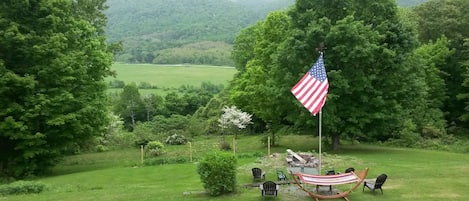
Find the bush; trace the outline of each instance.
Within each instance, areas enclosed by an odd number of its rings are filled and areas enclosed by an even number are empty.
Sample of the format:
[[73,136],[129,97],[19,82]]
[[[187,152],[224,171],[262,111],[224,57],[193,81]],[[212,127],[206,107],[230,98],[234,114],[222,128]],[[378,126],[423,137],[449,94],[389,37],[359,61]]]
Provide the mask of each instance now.
[[109,150],[109,148],[104,145],[97,145],[96,147],[96,151],[99,152],[105,152]]
[[157,141],[150,141],[146,146],[146,151],[152,156],[158,156],[162,154],[163,152],[164,145],[161,142]]
[[180,135],[174,134],[172,135],[167,137],[167,139],[165,141],[166,144],[175,145],[183,145],[187,143],[187,139],[184,135]]
[[150,83],[146,82],[140,82],[138,86],[139,89],[152,89],[153,87]]
[[227,193],[234,192],[236,183],[236,158],[233,154],[224,152],[217,152],[217,151],[208,154],[202,159],[198,165],[197,170],[198,174],[199,174],[205,190],[212,196],[216,196]]
[[21,180],[9,184],[3,185],[0,186],[0,195],[11,195],[24,194],[35,193],[39,193],[43,191],[45,187],[45,184],[39,182],[29,181],[21,181]]
[[152,166],[168,164],[178,164],[189,163],[190,161],[190,159],[185,157],[177,157],[173,158],[154,158],[145,160],[144,163],[145,166]]
[[125,86],[125,82],[120,80],[113,80],[109,82],[109,88],[123,88]]

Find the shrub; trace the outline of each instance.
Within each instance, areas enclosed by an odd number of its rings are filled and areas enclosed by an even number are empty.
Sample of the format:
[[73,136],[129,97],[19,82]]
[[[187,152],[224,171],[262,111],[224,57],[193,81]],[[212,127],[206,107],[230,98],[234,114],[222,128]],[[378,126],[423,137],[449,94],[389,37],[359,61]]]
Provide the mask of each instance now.
[[109,82],[109,88],[123,88],[125,86],[125,82],[120,80],[113,80]]
[[190,159],[186,157],[176,157],[174,158],[155,158],[149,159],[144,161],[144,165],[147,166],[152,166],[168,164],[178,164],[189,163],[190,161]]
[[161,142],[157,141],[150,141],[146,146],[147,153],[148,153],[152,156],[158,156],[162,154],[163,152],[164,145]]
[[167,137],[167,139],[165,141],[166,144],[175,145],[183,145],[187,143],[187,138],[183,135],[174,134],[172,135]]
[[153,87],[150,83],[146,82],[140,82],[138,86],[139,89],[151,89]]
[[43,191],[45,187],[45,184],[39,182],[29,181],[21,181],[21,180],[9,184],[1,185],[0,188],[0,195],[9,195],[24,194],[35,193],[39,193]]
[[199,174],[205,190],[212,196],[217,196],[223,194],[232,192],[235,190],[236,180],[236,158],[232,153],[221,152],[216,151],[208,154],[202,159],[198,165],[197,170],[198,174]]
[[96,147],[96,151],[99,152],[105,152],[109,150],[109,148],[104,145],[97,145]]

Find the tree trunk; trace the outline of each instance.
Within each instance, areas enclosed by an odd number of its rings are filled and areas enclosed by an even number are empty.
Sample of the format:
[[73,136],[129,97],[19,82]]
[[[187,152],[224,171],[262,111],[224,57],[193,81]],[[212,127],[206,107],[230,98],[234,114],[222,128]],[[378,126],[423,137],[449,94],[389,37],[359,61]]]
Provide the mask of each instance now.
[[340,135],[334,134],[336,135],[332,135],[332,149],[333,151],[337,151],[339,150],[340,140]]

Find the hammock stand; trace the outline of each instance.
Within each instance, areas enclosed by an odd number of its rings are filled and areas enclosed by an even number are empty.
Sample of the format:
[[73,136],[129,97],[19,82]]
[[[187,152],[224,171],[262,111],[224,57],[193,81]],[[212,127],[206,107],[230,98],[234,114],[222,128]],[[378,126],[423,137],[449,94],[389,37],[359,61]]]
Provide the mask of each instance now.
[[[301,189],[306,192],[309,196],[313,197],[317,201],[320,199],[334,199],[343,198],[347,201],[350,201],[346,196],[360,186],[360,185],[366,177],[368,173],[368,167],[366,169],[359,171],[341,174],[331,175],[314,175],[299,173],[293,174],[291,171],[291,175],[294,181],[299,187]],[[337,193],[338,194],[327,195],[319,194],[315,192],[309,190],[302,186],[302,182],[304,184],[319,185],[335,185],[344,184],[357,183],[352,188],[346,191]],[[297,176],[301,181],[301,182],[297,180]]]

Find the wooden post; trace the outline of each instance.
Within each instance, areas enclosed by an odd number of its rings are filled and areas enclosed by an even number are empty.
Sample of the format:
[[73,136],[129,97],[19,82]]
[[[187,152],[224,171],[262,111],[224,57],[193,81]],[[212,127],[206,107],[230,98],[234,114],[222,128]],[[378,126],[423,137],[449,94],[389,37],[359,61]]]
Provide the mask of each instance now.
[[190,153],[189,151],[190,155],[190,162],[194,161],[192,159],[192,147],[191,142],[188,142],[189,144]]
[[268,156],[270,156],[270,136],[268,136]]
[[144,158],[144,151],[143,147],[145,146],[141,145],[141,163],[143,166]]
[[233,153],[236,157],[236,140],[237,139],[233,138]]

